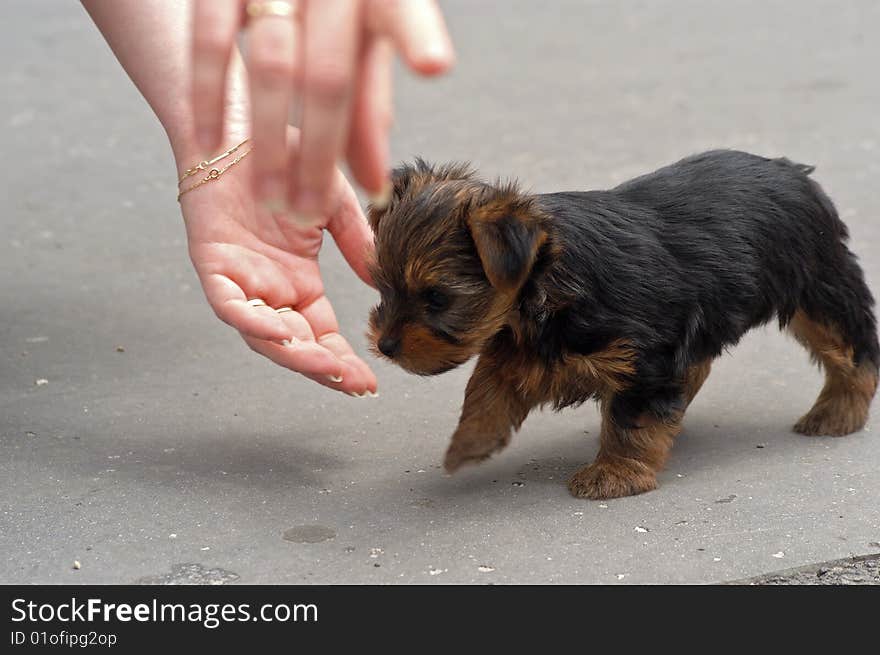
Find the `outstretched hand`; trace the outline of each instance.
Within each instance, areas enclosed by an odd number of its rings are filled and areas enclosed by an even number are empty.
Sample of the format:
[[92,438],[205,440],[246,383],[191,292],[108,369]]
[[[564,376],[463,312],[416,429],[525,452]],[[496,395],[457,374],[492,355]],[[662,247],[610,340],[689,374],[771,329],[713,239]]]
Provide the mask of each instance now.
[[[328,229],[347,261],[360,278],[370,284],[367,262],[372,248],[372,235],[351,185],[337,169],[331,189],[332,210],[308,224],[297,223],[290,214],[270,211],[254,197],[250,166],[251,157],[246,157],[216,180],[180,197],[187,231],[190,255],[208,300],[218,317],[239,331],[246,343],[255,351],[277,363],[333,389],[360,396],[374,394],[378,385],[374,374],[340,333],[334,310],[325,294],[318,263],[324,228]],[[292,127],[288,133],[288,147],[293,153],[298,147],[298,135]]]

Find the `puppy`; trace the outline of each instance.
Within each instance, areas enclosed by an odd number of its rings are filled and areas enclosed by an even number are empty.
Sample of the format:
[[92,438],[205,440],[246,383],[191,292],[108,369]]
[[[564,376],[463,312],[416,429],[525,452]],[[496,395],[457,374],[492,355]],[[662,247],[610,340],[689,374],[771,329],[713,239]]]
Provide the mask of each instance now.
[[855,256],[847,247],[848,234],[831,201],[809,176],[813,167],[734,151],[713,151],[693,156],[607,191],[524,194],[513,184],[487,184],[462,165],[432,167],[422,161],[395,170],[390,204],[368,211],[377,242],[373,276],[382,300],[371,312],[369,337],[374,350],[412,373],[434,376],[479,356],[467,386],[460,421],[444,459],[447,472],[503,449],[532,409],[549,403],[556,410],[596,398],[602,411],[600,448],[595,461],[576,472],[568,484],[574,496],[601,500],[655,490],[657,473],[666,461],[686,409],[710,372],[712,361],[752,328],[777,318],[825,369],[825,385],[812,408],[793,427],[806,435],[844,435],[863,428],[877,384],[880,359],[872,297]]

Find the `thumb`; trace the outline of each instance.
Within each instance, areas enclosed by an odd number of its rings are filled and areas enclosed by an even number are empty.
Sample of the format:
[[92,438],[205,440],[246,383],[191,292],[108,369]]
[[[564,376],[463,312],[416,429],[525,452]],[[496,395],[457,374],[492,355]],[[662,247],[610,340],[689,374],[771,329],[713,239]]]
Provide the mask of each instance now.
[[369,269],[373,258],[374,249],[373,242],[373,235],[362,209],[353,190],[341,173],[337,171],[337,184],[341,189],[341,199],[336,210],[327,223],[327,228],[349,265],[366,284],[374,287]]

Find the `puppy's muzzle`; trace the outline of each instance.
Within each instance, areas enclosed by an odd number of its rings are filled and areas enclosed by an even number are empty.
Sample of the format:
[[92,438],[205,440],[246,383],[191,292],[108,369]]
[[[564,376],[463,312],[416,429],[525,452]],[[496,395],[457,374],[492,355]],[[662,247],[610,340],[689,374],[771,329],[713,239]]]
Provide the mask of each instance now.
[[383,336],[378,340],[377,345],[380,352],[388,358],[392,358],[400,351],[401,343],[400,339],[388,336]]

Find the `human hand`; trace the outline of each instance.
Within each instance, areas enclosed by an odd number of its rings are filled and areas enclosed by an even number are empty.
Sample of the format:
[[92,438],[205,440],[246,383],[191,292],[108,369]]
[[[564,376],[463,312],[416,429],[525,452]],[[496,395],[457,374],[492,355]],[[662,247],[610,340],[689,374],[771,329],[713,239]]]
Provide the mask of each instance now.
[[[318,219],[332,204],[337,160],[344,156],[355,180],[380,203],[388,190],[388,132],[391,120],[391,55],[393,46],[412,70],[425,76],[445,72],[453,62],[452,46],[440,12],[433,0],[281,0],[276,2],[237,0],[195,0],[193,27],[193,68],[192,99],[198,140],[204,152],[215,152],[223,139],[226,74],[237,33],[250,20],[248,57],[252,136],[256,150],[252,162],[254,197],[275,211],[290,205],[305,224]],[[302,144],[295,158],[288,157],[284,136],[294,91],[301,107]]]
[[[280,365],[300,373],[328,387],[354,395],[370,395],[376,392],[377,378],[340,334],[336,318],[323,286],[317,261],[325,227],[330,233],[353,270],[368,284],[367,256],[371,250],[372,235],[353,190],[340,172],[336,169],[330,190],[332,210],[317,217],[311,225],[292,220],[283,213],[270,211],[256,201],[250,181],[253,154],[228,169],[222,176],[180,197],[186,227],[190,255],[208,301],[219,318],[238,330],[249,347]],[[295,153],[299,143],[295,128],[288,128],[287,151]],[[266,306],[253,306],[248,300],[263,300]],[[278,313],[283,306],[292,310]]]

